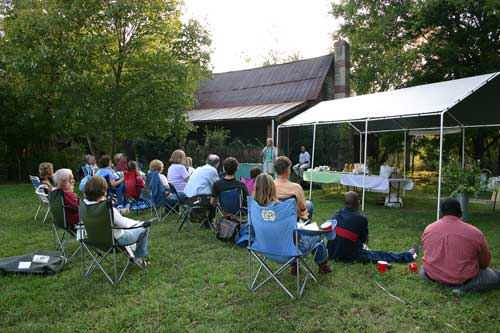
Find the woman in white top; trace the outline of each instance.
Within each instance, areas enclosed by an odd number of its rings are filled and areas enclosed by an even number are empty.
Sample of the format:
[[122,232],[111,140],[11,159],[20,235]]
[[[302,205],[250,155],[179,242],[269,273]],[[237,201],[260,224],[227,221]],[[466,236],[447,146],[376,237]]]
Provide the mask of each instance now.
[[[134,260],[139,266],[148,266],[150,262],[142,258],[148,256],[148,248],[149,228],[141,227],[129,229],[130,230],[118,229],[113,229],[113,235],[118,244],[123,245],[128,245],[136,243],[136,248],[134,252]],[[96,204],[106,200],[107,186],[106,180],[100,176],[92,176],[87,182],[84,190],[86,199],[84,200],[87,205]],[[113,207],[114,225],[119,228],[128,228],[142,225],[143,222],[138,221],[122,216],[119,210]]]

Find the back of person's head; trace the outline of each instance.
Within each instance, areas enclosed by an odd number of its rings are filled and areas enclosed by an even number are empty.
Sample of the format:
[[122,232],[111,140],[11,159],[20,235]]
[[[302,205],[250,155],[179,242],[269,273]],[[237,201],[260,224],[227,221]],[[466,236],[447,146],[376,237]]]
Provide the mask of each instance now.
[[63,168],[62,169],[58,169],[54,174],[54,181],[57,187],[62,188],[69,184],[70,180],[73,176],[72,169]]
[[91,164],[94,159],[94,156],[93,156],[89,154],[86,155],[85,154],[83,159],[84,163],[89,164]]
[[290,169],[292,162],[291,164],[291,160],[287,157],[285,156],[281,156],[277,158],[274,163],[274,168],[276,172],[278,175],[282,175],[286,173]]
[[128,171],[134,171],[138,169],[138,167],[137,162],[133,161],[129,161],[128,166]]
[[270,175],[266,174],[261,174],[256,177],[254,187],[254,193],[253,195],[255,200],[259,205],[263,206],[267,206],[272,202],[277,200],[277,194],[275,185],[273,179]]
[[250,177],[251,179],[255,179],[260,173],[261,175],[261,169],[258,167],[253,167],[252,169],[251,167],[250,173]]
[[214,154],[209,154],[206,161],[206,164],[210,165],[216,168],[217,168],[220,162],[220,160],[219,156]]
[[460,218],[462,216],[462,212],[460,202],[457,200],[452,198],[448,198],[441,203],[441,211],[443,216],[452,215]]
[[152,171],[157,171],[161,173],[163,170],[164,166],[163,162],[157,159],[155,159],[150,162],[149,169]]
[[125,155],[122,153],[118,153],[114,155],[114,161],[115,163],[119,163],[122,159],[125,159]]
[[109,167],[111,160],[110,156],[106,155],[103,155],[100,159],[98,164],[99,168],[105,168]]
[[345,193],[343,201],[345,206],[350,208],[357,209],[355,210],[359,209],[359,194],[353,191],[348,191],[350,192]]
[[86,199],[90,201],[96,201],[100,199],[105,196],[107,189],[107,183],[105,179],[103,177],[99,176],[94,176],[90,177],[85,185],[84,192]]
[[192,167],[193,167],[192,158],[188,156],[186,156],[184,160],[184,163],[187,168]]
[[239,163],[236,158],[232,157],[229,157],[225,159],[223,163],[223,167],[226,174],[226,175],[230,176],[233,176],[236,172],[238,168],[239,164]]
[[170,162],[174,164],[183,164],[186,156],[184,151],[180,149],[176,150],[172,153],[170,158]]
[[41,162],[39,166],[39,176],[42,178],[44,178],[51,175],[53,172],[53,164],[49,162]]

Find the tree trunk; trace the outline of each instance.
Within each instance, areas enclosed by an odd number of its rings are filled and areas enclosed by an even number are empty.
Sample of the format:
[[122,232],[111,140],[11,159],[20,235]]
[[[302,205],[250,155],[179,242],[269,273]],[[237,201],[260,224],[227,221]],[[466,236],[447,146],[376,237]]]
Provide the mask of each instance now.
[[500,175],[500,139],[498,143],[497,160],[497,165],[496,174],[499,175]]

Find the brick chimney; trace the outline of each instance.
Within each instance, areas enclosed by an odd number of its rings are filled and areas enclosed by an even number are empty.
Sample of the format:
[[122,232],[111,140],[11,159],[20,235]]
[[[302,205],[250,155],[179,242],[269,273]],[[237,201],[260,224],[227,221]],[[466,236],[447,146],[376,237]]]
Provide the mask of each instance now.
[[334,43],[334,75],[335,99],[345,98],[350,96],[350,46],[345,40],[341,40]]

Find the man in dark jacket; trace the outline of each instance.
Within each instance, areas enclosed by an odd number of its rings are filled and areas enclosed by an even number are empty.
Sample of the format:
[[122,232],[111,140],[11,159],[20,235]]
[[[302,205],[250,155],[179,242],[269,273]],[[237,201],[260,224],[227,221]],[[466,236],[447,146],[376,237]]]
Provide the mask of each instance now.
[[368,239],[368,219],[358,211],[359,207],[359,197],[357,193],[350,191],[345,194],[344,199],[345,207],[334,213],[333,219],[337,221],[337,226],[335,227],[336,237],[334,240],[328,241],[328,252],[330,255],[330,259],[341,261],[350,262],[354,261],[359,262],[376,262],[380,260],[390,262],[405,263],[414,261],[418,254],[418,245],[413,245],[407,252],[397,253],[371,250],[365,249]]

